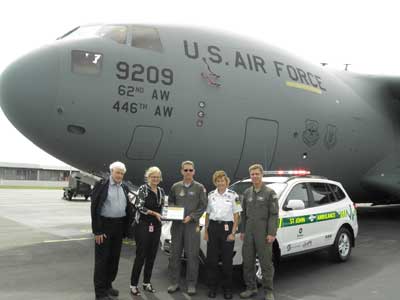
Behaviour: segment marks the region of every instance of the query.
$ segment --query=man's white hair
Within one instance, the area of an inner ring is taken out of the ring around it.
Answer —
[[[117,161],[115,162],[113,162],[109,167],[111,173],[113,169],[119,169],[124,171],[125,174],[126,171],[126,167],[124,163]]]

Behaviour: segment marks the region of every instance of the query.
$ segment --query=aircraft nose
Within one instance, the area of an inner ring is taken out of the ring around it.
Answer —
[[[14,126],[25,135],[31,138],[41,133],[46,126],[50,111],[54,106],[57,89],[58,59],[57,50],[51,47],[45,47],[32,52],[15,61],[4,70],[0,78],[0,106],[7,117]]]

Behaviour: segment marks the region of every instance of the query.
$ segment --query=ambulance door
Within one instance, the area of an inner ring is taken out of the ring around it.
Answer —
[[[282,255],[289,255],[300,252],[306,251],[313,248],[314,243],[313,240],[317,234],[318,229],[312,216],[315,214],[315,208],[311,205],[309,189],[307,183],[296,183],[289,192],[284,202],[281,212],[279,224],[279,230],[282,237],[280,242],[281,252]],[[286,207],[289,201],[290,200],[301,200],[304,204],[304,209],[291,210]]]
[[[311,194],[311,199],[312,205],[315,211],[314,217],[314,223],[316,223],[318,230],[313,238],[314,247],[323,247],[332,244],[335,237],[336,233],[340,220],[340,212],[341,210],[337,203],[334,195],[332,191],[326,183],[320,182],[310,182],[309,186]]]

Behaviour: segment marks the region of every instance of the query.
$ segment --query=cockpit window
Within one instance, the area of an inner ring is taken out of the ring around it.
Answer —
[[[118,43],[122,44],[126,44],[127,38],[127,28],[126,26],[118,25],[105,25],[98,30],[97,35],[104,38],[108,38]]]
[[[141,26],[132,26],[132,39],[131,46],[138,48],[151,50],[159,52],[163,52],[163,49],[159,34],[157,30],[157,29],[151,27]]]
[[[101,37],[107,39],[109,39],[121,44],[126,44],[127,40],[127,26],[119,25],[90,25],[86,26],[81,26],[76,28],[72,30],[57,39],[78,39],[94,37]]]
[[[93,37],[97,35],[97,33],[102,26],[100,25],[90,25],[86,26],[81,26],[74,29],[65,34],[59,38],[57,39],[77,39]]]

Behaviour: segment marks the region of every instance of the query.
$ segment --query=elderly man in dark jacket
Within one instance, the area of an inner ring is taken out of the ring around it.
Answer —
[[[115,162],[110,165],[111,174],[109,178],[102,180],[95,185],[91,197],[91,207],[92,229],[95,239],[95,256],[94,283],[96,299],[106,300],[113,299],[109,296],[118,296],[119,292],[112,287],[112,283],[115,279],[117,274],[122,244],[122,240],[127,234],[130,222],[132,219],[132,210],[133,208],[128,196],[129,190],[127,186],[122,182],[126,169],[125,165],[120,162]]]

